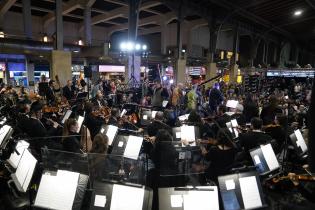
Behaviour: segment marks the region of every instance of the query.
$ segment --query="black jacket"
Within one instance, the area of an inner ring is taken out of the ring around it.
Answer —
[[[65,151],[70,152],[77,153],[81,153],[80,136],[76,136],[78,135],[77,133],[73,133],[71,132],[68,137],[65,137],[62,142],[63,148]]]
[[[71,100],[74,96],[74,92],[71,87],[70,89],[68,86],[64,86],[66,87],[63,87],[63,95],[67,100]]]
[[[245,151],[248,151],[254,148],[260,146],[258,145],[269,143],[272,139],[273,138],[269,135],[265,133],[261,132],[250,131],[247,133],[241,133],[239,137],[240,144],[244,147]]]

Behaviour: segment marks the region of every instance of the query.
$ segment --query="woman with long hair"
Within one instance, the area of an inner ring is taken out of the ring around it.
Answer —
[[[80,136],[78,132],[77,133],[78,127],[78,123],[75,119],[71,118],[70,118],[65,121],[63,129],[63,133],[62,144],[65,151],[77,153],[81,153]]]
[[[107,154],[108,148],[108,143],[109,141],[107,136],[103,134],[100,133],[96,135],[93,140],[91,152],[90,150],[90,153],[92,153]]]

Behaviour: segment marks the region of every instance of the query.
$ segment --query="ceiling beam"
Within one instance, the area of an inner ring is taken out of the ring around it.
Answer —
[[[2,19],[6,12],[13,6],[16,1],[17,0],[3,0],[0,5],[0,19]]]
[[[67,4],[63,5],[63,10],[62,14],[65,15],[78,8],[82,8],[83,3],[86,3],[82,0],[70,0]],[[49,23],[50,23],[55,20],[55,14],[53,13],[48,13],[44,18],[44,27],[47,27]]]
[[[111,11],[105,14],[98,15],[91,18],[91,24],[94,25],[98,23],[104,22],[118,17],[126,17],[127,12],[128,14],[128,8],[126,7],[122,7],[124,8],[118,8]]]

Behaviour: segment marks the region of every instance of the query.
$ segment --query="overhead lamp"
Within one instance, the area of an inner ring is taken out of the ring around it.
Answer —
[[[0,38],[4,38],[5,36],[4,31],[0,30]]]
[[[132,42],[127,42],[126,47],[127,51],[133,51],[134,47],[134,43]]]
[[[43,42],[48,42],[48,36],[45,34],[43,38]]]
[[[182,49],[182,53],[185,53],[187,51],[184,49]]]
[[[127,43],[123,42],[120,44],[120,48],[122,51],[126,49],[126,44]]]
[[[142,50],[147,50],[147,45],[144,44],[142,47]]]
[[[83,45],[83,41],[81,39],[78,41],[78,45],[82,46]]]
[[[301,10],[297,10],[294,12],[294,16],[299,16],[304,12]]]
[[[141,45],[140,44],[136,44],[135,46],[135,50],[137,50],[137,51],[141,49]]]

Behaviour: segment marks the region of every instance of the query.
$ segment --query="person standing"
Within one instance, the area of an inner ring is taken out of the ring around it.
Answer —
[[[162,104],[164,99],[169,97],[169,95],[166,89],[162,87],[161,83],[160,81],[156,81],[155,83],[155,87],[153,91],[152,106],[158,107],[162,107]]]

